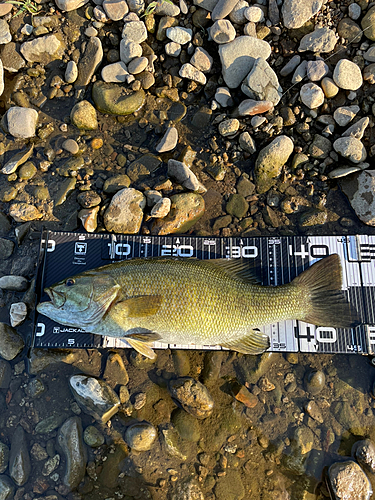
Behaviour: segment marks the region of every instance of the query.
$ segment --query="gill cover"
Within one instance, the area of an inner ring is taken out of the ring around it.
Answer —
[[[40,313],[45,315],[55,321],[68,326],[75,326],[83,328],[96,323],[101,320],[108,308],[117,297],[120,287],[109,274],[99,274],[88,272],[77,276],[65,279],[45,290],[51,298],[51,302],[46,302],[38,304],[37,309]]]

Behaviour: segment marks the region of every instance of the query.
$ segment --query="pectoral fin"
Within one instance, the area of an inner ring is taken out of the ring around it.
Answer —
[[[160,308],[162,301],[162,297],[158,295],[145,295],[143,296],[131,297],[123,300],[115,304],[114,308],[116,312],[120,313],[126,317],[133,318],[151,316],[157,313]]]
[[[153,360],[156,359],[156,354],[150,345],[153,342],[146,342],[142,340],[138,340],[132,336],[126,336],[125,339],[129,344],[134,349],[141,354],[146,357]],[[137,336],[137,334],[134,335]]]
[[[259,354],[263,352],[269,348],[270,344],[269,337],[258,330],[252,329],[241,339],[219,344],[222,346],[241,353],[246,354]]]

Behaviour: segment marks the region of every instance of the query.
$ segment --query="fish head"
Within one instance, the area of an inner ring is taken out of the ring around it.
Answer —
[[[67,278],[45,289],[51,300],[46,302],[38,303],[37,308],[38,312],[63,325],[78,327],[83,329],[99,322],[117,296],[120,288],[111,275],[105,273],[87,272],[76,276]]]

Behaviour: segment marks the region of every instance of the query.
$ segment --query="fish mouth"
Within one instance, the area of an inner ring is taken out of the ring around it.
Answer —
[[[53,288],[46,288],[44,291],[48,294],[54,307],[58,308],[62,308],[65,303],[66,299],[65,295],[52,289]]]

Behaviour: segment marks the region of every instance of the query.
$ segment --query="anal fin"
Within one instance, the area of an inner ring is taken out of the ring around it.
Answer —
[[[260,354],[269,348],[270,344],[269,337],[258,330],[252,328],[243,338],[223,343],[220,343],[221,346],[245,354]]]

